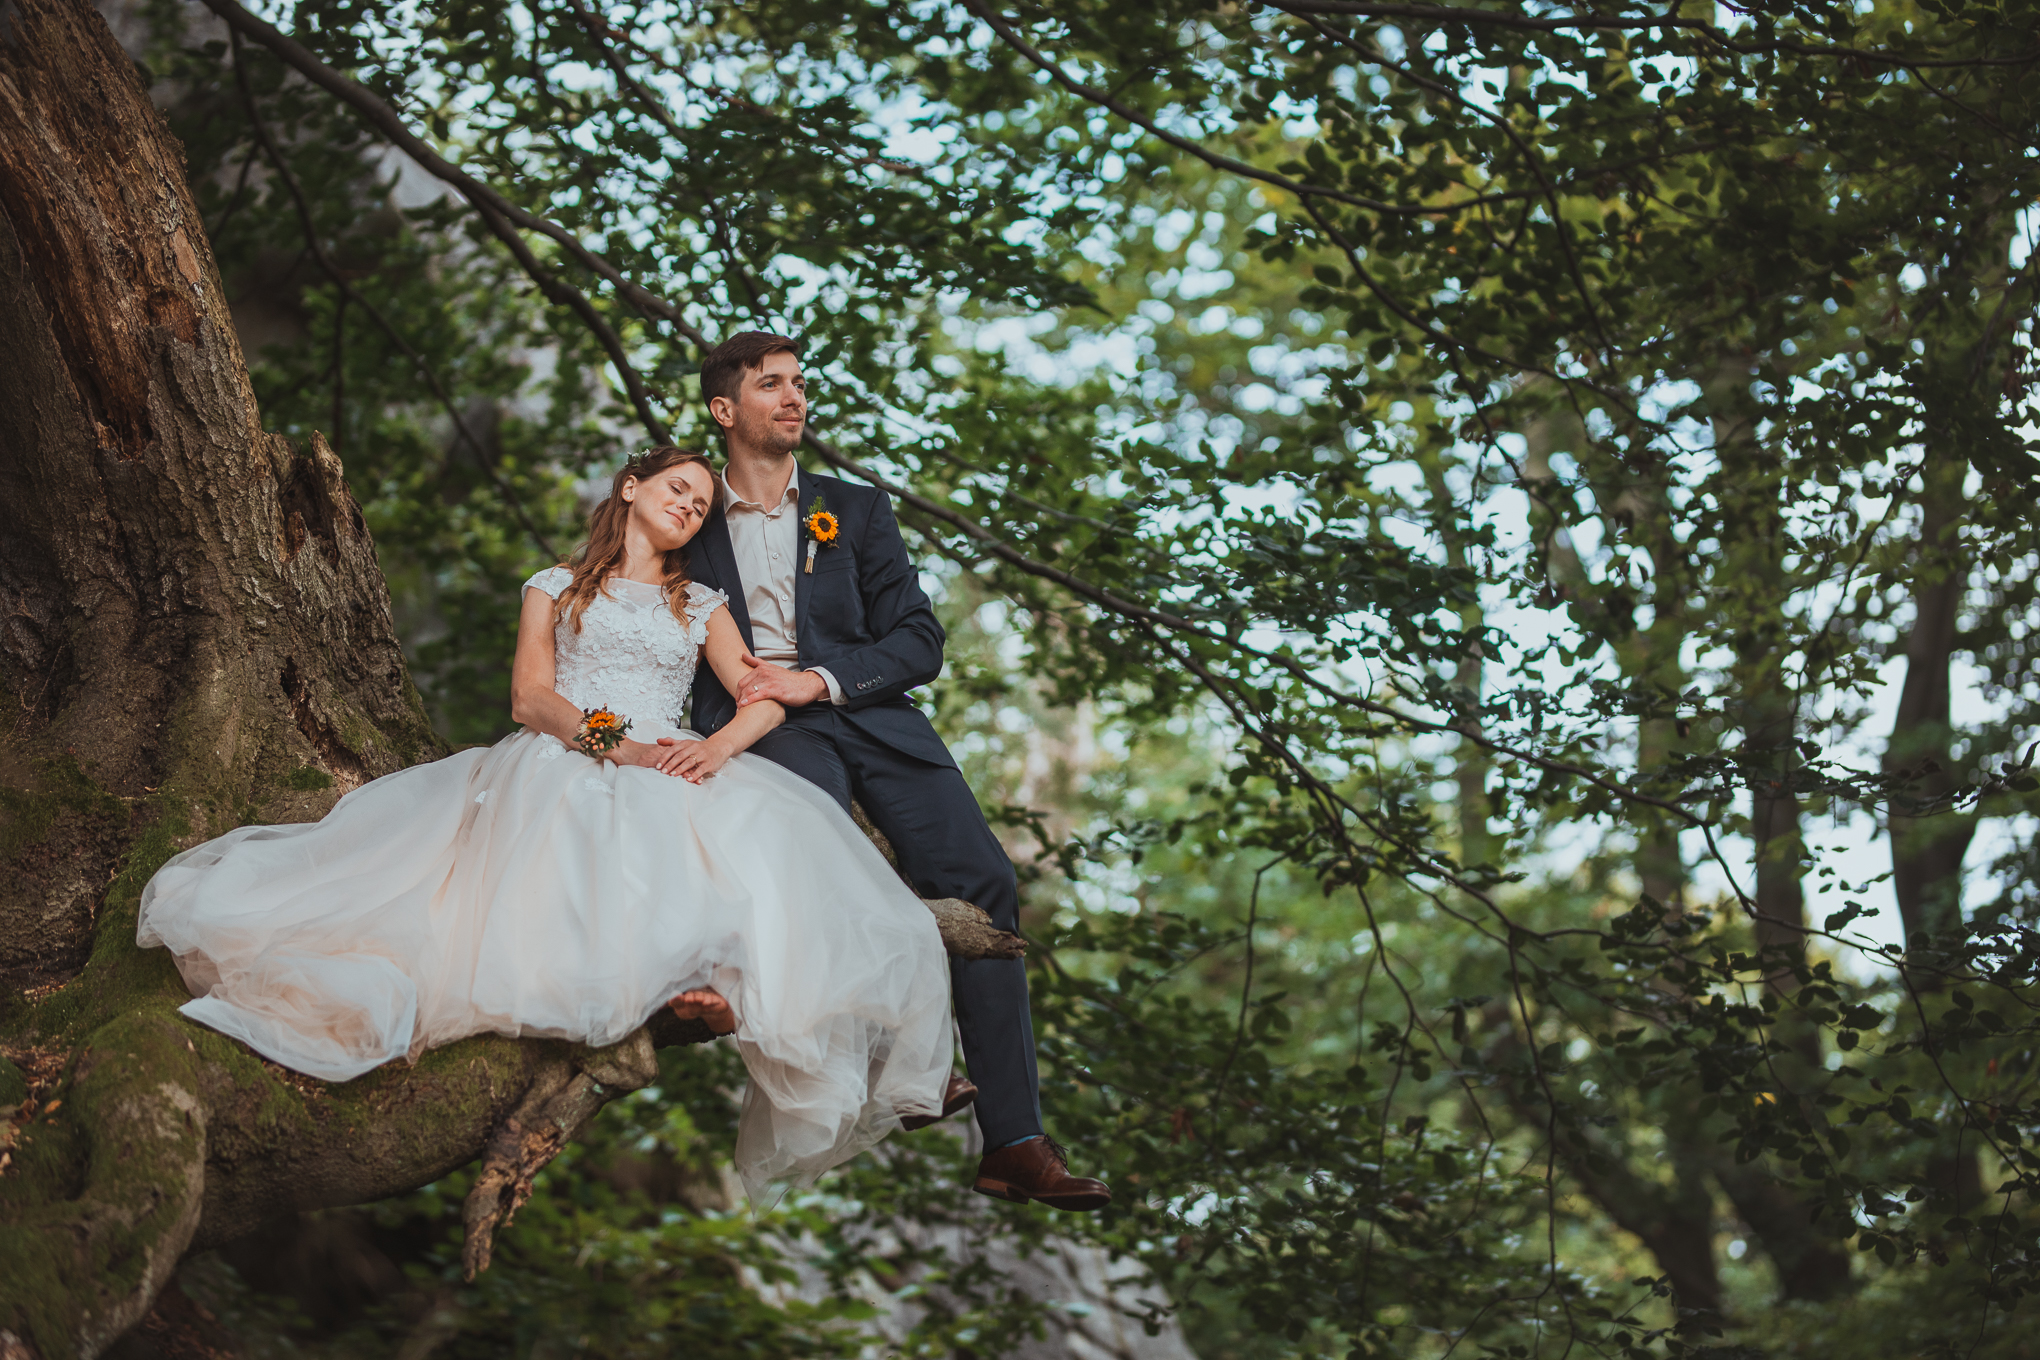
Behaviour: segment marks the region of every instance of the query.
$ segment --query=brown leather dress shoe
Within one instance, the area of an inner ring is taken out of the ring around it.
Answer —
[[[927,1127],[962,1110],[974,1102],[978,1089],[964,1077],[952,1075],[947,1083],[940,1115],[911,1115],[902,1117],[901,1126],[904,1131],[912,1131]]]
[[[1111,1203],[1109,1187],[1095,1179],[1074,1177],[1069,1174],[1066,1150],[1044,1135],[1017,1144],[992,1150],[983,1157],[974,1186],[976,1192],[1020,1204],[1035,1200],[1054,1208],[1073,1211],[1095,1211]]]

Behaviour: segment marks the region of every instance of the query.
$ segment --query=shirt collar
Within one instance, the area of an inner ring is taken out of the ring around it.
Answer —
[[[726,514],[737,509],[766,512],[767,506],[745,499],[736,492],[727,480],[727,467],[718,477],[722,507]],[[789,479],[784,493],[780,499],[781,505],[792,501],[797,507],[799,492],[798,483],[799,471],[797,466],[794,473]]]

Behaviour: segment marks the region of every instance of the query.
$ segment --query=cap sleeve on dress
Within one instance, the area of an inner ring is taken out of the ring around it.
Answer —
[[[557,599],[560,593],[572,582],[572,571],[559,565],[539,571],[531,576],[524,584],[525,589],[536,588],[541,590],[550,597]]]
[[[727,606],[728,597],[725,592],[691,581],[687,587],[688,597],[689,639],[698,646],[706,643],[709,620],[717,608]]]

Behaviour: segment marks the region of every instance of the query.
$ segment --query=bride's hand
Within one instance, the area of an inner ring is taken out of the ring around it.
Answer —
[[[668,775],[677,775],[681,773],[678,767],[686,749],[701,743],[668,737],[659,737],[655,748],[647,748],[656,751],[656,758],[646,762],[648,766]]]
[[[605,757],[620,766],[640,766],[653,769],[670,775],[680,773],[674,767],[682,753],[680,748],[698,743],[682,742],[672,738],[659,738],[656,744],[641,743],[626,738]]]
[[[731,754],[723,744],[714,738],[678,743],[683,749],[677,753],[677,760],[669,772],[697,784],[712,776],[728,762]]]

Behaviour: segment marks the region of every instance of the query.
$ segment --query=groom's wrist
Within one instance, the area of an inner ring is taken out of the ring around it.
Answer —
[[[825,697],[835,706],[842,706],[847,702],[844,693],[839,683],[830,671],[823,667],[809,667],[805,673],[821,679],[824,686],[823,693],[815,696],[816,702]]]

